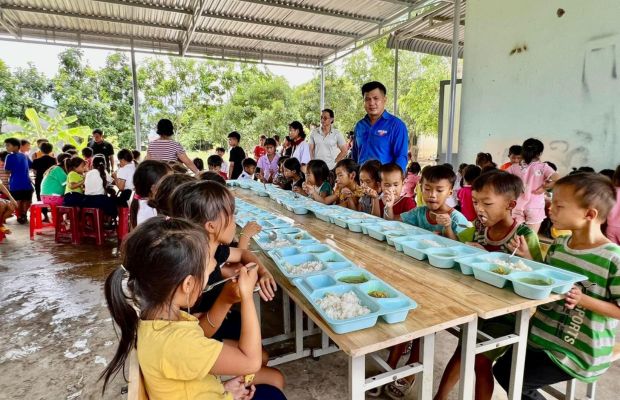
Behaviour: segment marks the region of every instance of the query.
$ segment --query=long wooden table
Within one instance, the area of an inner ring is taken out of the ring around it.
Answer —
[[[268,198],[257,196],[253,191],[235,188],[235,196],[245,201],[286,218],[321,241],[335,248],[353,262],[381,278],[418,302],[418,309],[411,311],[404,323],[391,325],[379,323],[373,328],[344,335],[335,334],[296,288],[290,284],[275,265],[265,256],[261,259],[273,273],[279,283],[294,301],[342,350],[350,356],[350,387],[352,398],[356,398],[357,371],[351,371],[361,364],[363,373],[363,356],[384,348],[419,337],[432,341],[429,337],[439,331],[462,326],[462,352],[460,398],[473,398],[474,378],[473,366],[475,355],[494,348],[513,345],[513,364],[509,397],[513,399],[520,399],[529,319],[533,307],[559,299],[562,296],[554,295],[544,300],[529,300],[517,295],[509,290],[496,288],[465,275],[454,269],[439,269],[400,253],[385,243],[320,220],[311,215],[296,215]],[[477,320],[471,316],[487,319],[508,314],[516,314],[515,333],[499,338],[485,337],[477,344]],[[429,361],[422,359],[423,364]]]

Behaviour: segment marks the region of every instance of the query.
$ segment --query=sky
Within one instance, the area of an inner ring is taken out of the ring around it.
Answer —
[[[48,77],[52,77],[57,72],[58,66],[58,54],[66,49],[65,47],[49,45],[41,45],[26,43],[17,43],[4,41],[0,41],[0,57],[11,69],[27,66],[27,62],[33,62],[37,69],[42,72]],[[270,66],[266,66],[272,73],[282,76],[287,79],[290,85],[295,86],[299,85],[311,80],[315,71],[310,69],[280,66]],[[96,69],[101,68],[105,63],[106,56],[112,51],[90,49],[83,49],[85,58],[89,65]],[[139,65],[143,59],[154,56],[152,55],[136,53],[136,61]]]

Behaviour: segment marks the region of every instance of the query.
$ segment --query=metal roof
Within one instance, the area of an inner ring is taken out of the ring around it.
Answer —
[[[388,42],[388,48],[395,48],[436,55],[450,57],[452,49],[452,43],[454,12],[454,3],[437,3],[431,7],[414,17],[403,26],[391,33]],[[462,0],[459,29],[459,58],[463,57],[464,36],[465,22],[466,0]]]
[[[0,0],[0,37],[8,40],[126,50],[133,47],[136,51],[163,54],[175,54],[192,57],[217,58],[248,61],[284,63],[302,66],[316,67],[333,61],[366,44],[401,27],[421,12],[449,2],[433,0]]]

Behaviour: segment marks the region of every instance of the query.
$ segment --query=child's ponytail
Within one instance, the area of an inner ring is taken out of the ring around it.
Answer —
[[[522,146],[522,157],[525,164],[529,164],[535,159],[539,158],[542,154],[544,150],[544,145],[540,140],[533,138],[525,140]]]
[[[93,160],[92,167],[98,171],[101,178],[104,192],[104,194],[107,189],[107,184],[106,163],[105,158],[101,156],[97,155],[98,156],[95,156]]]
[[[133,181],[135,194],[130,206],[130,223],[132,228],[137,227],[137,215],[140,207],[138,199],[148,199],[151,193],[152,188],[156,185],[159,180],[166,175],[172,173],[172,169],[168,164],[154,160],[146,160],[139,164],[134,173]]]

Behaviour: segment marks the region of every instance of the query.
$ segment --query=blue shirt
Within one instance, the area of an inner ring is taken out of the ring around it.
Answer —
[[[32,190],[33,188],[29,175],[29,171],[32,161],[22,153],[17,152],[9,154],[6,157],[4,169],[11,172],[9,183],[9,190],[11,191]]]
[[[403,172],[406,171],[408,156],[408,131],[404,122],[386,111],[380,117],[372,126],[368,114],[357,123],[354,130],[355,134],[355,140],[352,151],[352,158],[361,164],[369,160],[379,160],[381,164],[396,163],[402,168]]]
[[[420,206],[410,211],[401,214],[401,218],[403,222],[410,224],[429,231],[442,233],[444,228],[442,225],[434,224],[429,221],[429,210],[427,206]],[[470,222],[466,218],[466,217],[457,210],[453,210],[450,215],[452,222],[452,229],[455,235],[471,226]]]

